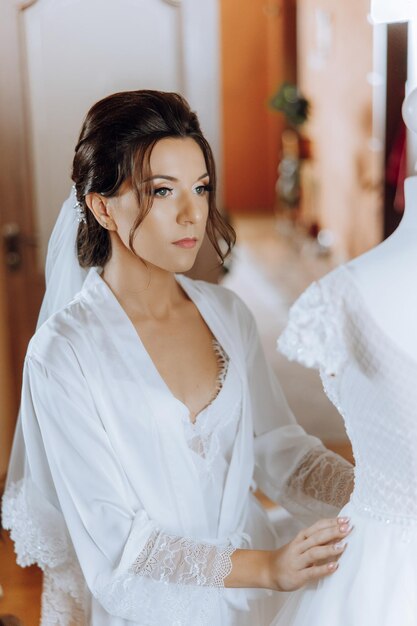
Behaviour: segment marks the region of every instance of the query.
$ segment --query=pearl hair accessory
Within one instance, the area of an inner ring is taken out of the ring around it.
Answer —
[[[85,210],[82,205],[81,202],[77,201],[74,205],[74,207],[73,207],[77,214],[77,219],[79,223],[83,223],[85,224],[87,223],[86,214]],[[73,185],[73,189],[76,190],[75,185]]]

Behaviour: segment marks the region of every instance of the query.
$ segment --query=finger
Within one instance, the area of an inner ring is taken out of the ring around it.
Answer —
[[[303,585],[320,579],[330,575],[335,572],[338,568],[338,563],[334,561],[325,565],[313,566],[308,568],[303,571],[303,578],[304,580]]]
[[[337,560],[345,550],[347,544],[343,541],[338,543],[325,546],[320,546],[311,548],[302,554],[301,563],[302,567],[305,568],[309,567],[321,562],[331,560]]]
[[[306,540],[312,535],[319,531],[333,528],[335,529],[342,525],[345,525],[349,523],[349,519],[345,517],[340,517],[338,518],[328,518],[322,519],[317,522],[311,526],[302,530],[298,533],[298,537],[302,540]]]
[[[301,553],[305,552],[315,546],[322,546],[331,543],[335,543],[341,540],[348,535],[352,531],[353,527],[347,524],[344,524],[340,526],[334,526],[317,531],[300,543],[300,547]]]

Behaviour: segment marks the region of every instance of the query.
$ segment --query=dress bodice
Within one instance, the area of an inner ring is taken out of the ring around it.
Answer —
[[[396,521],[407,524],[417,523],[417,363],[397,345],[379,326],[368,310],[350,269],[346,266],[341,266],[318,282],[312,284],[291,308],[288,326],[279,340],[279,349],[290,358],[310,367],[319,369],[326,393],[344,418],[347,433],[352,443],[355,460],[355,486],[351,502],[366,512],[387,522]]]

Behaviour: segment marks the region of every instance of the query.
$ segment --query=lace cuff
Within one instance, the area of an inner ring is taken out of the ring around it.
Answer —
[[[84,579],[75,553],[67,533],[62,515],[45,499],[30,480],[9,484],[2,501],[2,520],[4,528],[9,530],[14,544],[17,563],[22,567],[37,564],[43,572],[42,609],[41,626],[69,626],[73,624],[85,624],[87,619],[86,594]]]
[[[296,502],[301,502],[313,511],[319,509],[323,515],[323,504],[329,506],[328,513],[332,515],[340,510],[348,501],[353,490],[354,480],[354,468],[348,461],[320,445],[311,449],[304,457],[290,477],[287,484],[286,497]]]
[[[288,323],[278,340],[277,345],[278,350],[290,360],[296,361],[307,367],[323,370],[328,375],[335,376],[344,360],[343,350],[339,340],[341,319],[336,315],[334,297],[330,300],[327,296],[325,291],[319,283],[315,282],[309,286],[305,292],[299,297],[290,309]]]
[[[231,555],[236,550],[232,547],[219,547],[209,544],[196,542],[192,540],[180,537],[167,535],[159,531],[154,531],[132,566],[133,572],[138,575],[147,577],[157,582],[175,583],[185,585],[193,585],[215,587],[224,587],[224,580],[230,573],[232,568]]]

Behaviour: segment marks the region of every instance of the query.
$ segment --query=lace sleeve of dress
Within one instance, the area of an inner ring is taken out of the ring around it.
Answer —
[[[313,513],[317,512],[321,516],[327,514],[334,515],[348,502],[353,489],[354,479],[354,468],[349,462],[321,445],[311,449],[303,458],[289,478],[285,492],[285,500],[301,504]]]
[[[337,316],[336,298],[333,293],[329,295],[319,282],[313,282],[291,307],[287,325],[277,342],[278,350],[290,360],[296,361],[307,367],[323,370],[327,375],[334,375],[345,358],[339,341],[341,320]]]
[[[183,537],[173,536],[154,530],[150,537],[131,568],[136,575],[147,577],[156,582],[174,583],[186,585],[193,585],[215,587],[224,587],[224,580],[230,573],[232,568],[231,555],[236,549],[230,546],[215,546],[210,544],[200,543]]]

